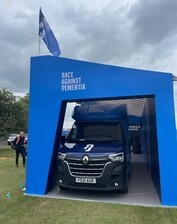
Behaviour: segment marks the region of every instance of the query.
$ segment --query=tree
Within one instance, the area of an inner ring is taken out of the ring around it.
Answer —
[[[16,118],[18,122],[18,126],[17,128],[18,132],[22,130],[25,132],[28,132],[28,119],[29,103],[29,94],[27,94],[23,97],[20,97],[16,102],[15,104],[16,108],[14,112],[15,115],[16,113]]]
[[[0,90],[0,136],[5,136],[12,130],[14,125],[13,121],[13,106],[15,102],[15,98],[11,91],[6,90],[8,89],[2,88],[4,89]]]
[[[24,97],[20,97],[14,96],[14,94],[10,91],[5,88],[1,89],[0,90],[0,136],[6,136],[6,137],[11,133],[16,133],[22,130],[26,132],[27,132],[28,126],[28,110],[29,100],[29,96],[27,93]]]

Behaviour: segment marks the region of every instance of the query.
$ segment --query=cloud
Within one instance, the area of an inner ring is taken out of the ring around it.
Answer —
[[[1,52],[4,52],[1,56],[0,69],[0,87],[6,87],[10,89],[15,92],[28,92],[29,86],[29,67],[30,55],[34,55],[34,50],[32,50],[37,48],[36,38],[34,34],[37,27],[37,23],[35,26],[33,19],[33,15],[29,15],[20,10],[13,15],[10,14],[8,17],[10,19],[5,20],[1,13],[1,18],[4,19],[1,28],[2,32],[1,33],[0,44]]]
[[[177,76],[177,46],[176,42],[177,38],[177,15],[176,11],[177,5],[177,0],[172,0],[168,1],[164,0],[149,0],[145,1],[139,0],[126,0],[122,1],[104,0],[93,0],[87,1],[75,0],[47,1],[40,0],[22,1],[10,0],[8,5],[6,1],[0,1],[1,12],[0,16],[1,24],[0,47],[1,51],[0,70],[0,88],[5,87],[16,93],[24,93],[29,91],[30,57],[38,55],[38,17],[39,7],[42,6],[43,12],[48,22],[55,34],[59,42],[63,57],[128,67],[169,72]],[[49,54],[48,50],[41,40],[41,55]],[[175,95],[177,92],[177,88],[175,87]]]
[[[146,2],[139,0],[133,5],[132,6],[129,12],[129,18],[133,21],[132,26],[135,36],[137,39],[137,41],[145,42],[153,45],[157,45],[164,40],[172,35],[176,34],[177,32],[177,15],[176,11],[177,7],[177,1],[175,0],[165,1],[167,0],[147,0]]]
[[[46,17],[59,42],[62,53],[61,56],[64,57],[116,65],[121,66],[154,70],[159,70],[166,66],[165,71],[169,71],[177,75],[177,67],[176,62],[177,56],[176,37],[177,39],[176,22],[177,15],[174,9],[176,8],[176,1],[172,0],[169,1],[161,0],[154,1],[150,0],[145,1],[135,0],[118,1],[108,0],[91,0],[87,2],[76,0],[71,1],[67,0],[55,1],[43,0],[35,1],[19,2],[15,0],[11,0],[12,5],[6,6],[4,3],[3,9],[0,15],[1,25],[0,47],[3,53],[0,62],[0,87],[5,86],[16,92],[24,92],[29,90],[29,69],[30,57],[38,54],[38,15],[39,7],[41,6]],[[41,55],[49,54],[45,45],[41,40]]]

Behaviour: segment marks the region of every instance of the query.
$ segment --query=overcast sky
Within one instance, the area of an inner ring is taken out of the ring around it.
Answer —
[[[8,0],[0,0],[0,7],[1,11],[0,16],[1,25],[0,38],[0,88],[6,87],[16,94],[23,94],[29,91],[30,57],[38,55],[38,25],[39,7],[41,6],[43,12],[59,43],[62,54],[60,55],[64,57],[95,62],[127,67],[159,71],[170,72],[177,77],[177,0],[91,0],[87,1],[83,0],[44,0],[32,0],[28,1]],[[43,42],[41,42],[41,55],[50,54]],[[175,105],[177,111],[177,81],[174,85]]]

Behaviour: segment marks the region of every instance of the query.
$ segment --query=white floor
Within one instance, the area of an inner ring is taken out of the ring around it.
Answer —
[[[132,172],[129,181],[129,192],[127,195],[121,194],[119,194],[115,192],[107,192],[91,191],[71,190],[61,191],[58,186],[54,186],[52,191],[45,195],[44,197],[63,199],[75,200],[86,201],[100,202],[111,203],[127,204],[131,205],[154,206],[161,206],[161,203],[154,186],[145,165],[143,161],[142,155],[134,154],[132,156]]]

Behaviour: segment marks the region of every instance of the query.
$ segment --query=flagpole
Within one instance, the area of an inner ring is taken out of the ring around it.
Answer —
[[[40,57],[41,45],[41,38],[39,34],[37,35],[39,35],[38,46],[38,54]],[[42,7],[40,7],[39,10],[39,26],[40,24],[40,11],[42,11]]]
[[[41,37],[39,35],[38,48],[38,55],[40,56],[41,43]]]

